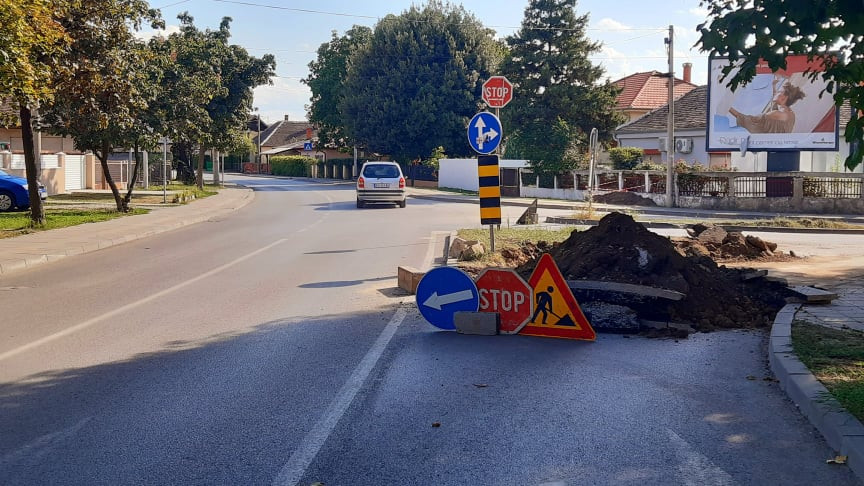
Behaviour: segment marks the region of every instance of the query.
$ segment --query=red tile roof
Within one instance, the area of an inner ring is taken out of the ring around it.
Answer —
[[[657,71],[649,71],[631,75],[613,82],[622,89],[617,101],[616,108],[620,110],[635,109],[654,109],[666,105],[668,94],[668,77]],[[696,88],[698,86],[675,77],[675,84],[673,95],[676,99]]]

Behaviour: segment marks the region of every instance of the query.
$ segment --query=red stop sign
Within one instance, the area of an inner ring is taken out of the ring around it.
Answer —
[[[490,108],[501,108],[505,106],[512,100],[513,90],[513,86],[505,76],[491,76],[482,86],[482,98]]]
[[[533,300],[532,289],[513,269],[502,269],[490,268],[483,271],[476,280],[479,297],[479,311],[484,312],[495,312],[500,314],[500,333],[505,334],[517,334],[531,318],[533,307]]]

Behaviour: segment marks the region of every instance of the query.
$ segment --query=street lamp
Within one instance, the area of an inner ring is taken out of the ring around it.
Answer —
[[[258,113],[258,107],[254,107],[254,111],[256,114],[258,128],[257,133],[257,171],[260,175],[261,169],[261,126],[260,113]]]

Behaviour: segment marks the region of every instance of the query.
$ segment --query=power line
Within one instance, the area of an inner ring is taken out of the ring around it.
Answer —
[[[354,18],[360,18],[370,20],[382,20],[381,17],[340,12],[323,11],[257,3],[237,0],[211,0],[215,2],[248,6],[278,10],[324,15]],[[627,27],[605,28],[564,29],[559,27],[546,27],[544,28],[526,28],[529,30],[575,30],[598,31],[608,32],[613,31],[640,31],[665,32],[667,28],[631,28]],[[487,25],[483,27],[501,29],[526,29],[524,26]],[[412,22],[426,22],[421,20],[415,20]]]

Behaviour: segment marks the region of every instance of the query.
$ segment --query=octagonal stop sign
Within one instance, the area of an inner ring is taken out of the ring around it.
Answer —
[[[479,312],[497,312],[500,316],[500,333],[505,334],[514,334],[519,332],[530,319],[533,309],[532,289],[513,269],[504,269],[490,268],[483,271],[476,280],[479,297]]]
[[[482,98],[490,108],[501,108],[505,106],[512,100],[513,92],[513,87],[509,80],[503,76],[491,76],[482,86]]]

